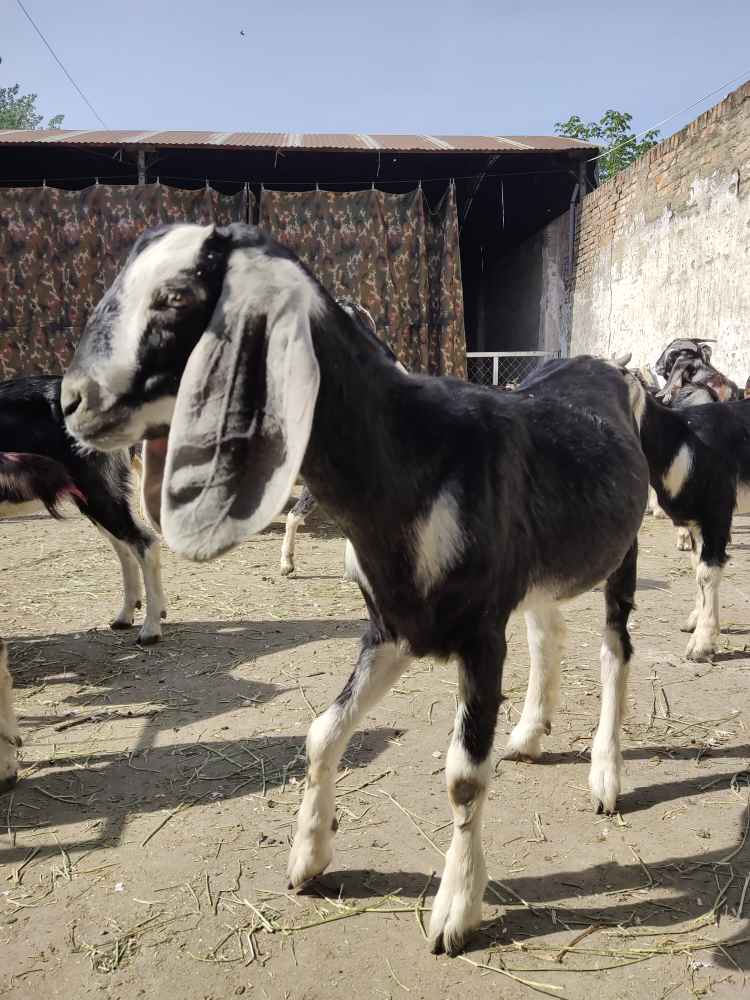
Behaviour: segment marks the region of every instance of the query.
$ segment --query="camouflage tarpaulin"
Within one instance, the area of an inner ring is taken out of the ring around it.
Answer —
[[[355,298],[371,312],[378,329],[409,370],[465,377],[465,345],[456,202],[452,185],[436,211],[431,214],[421,190],[399,195],[373,190],[343,193],[318,191],[299,193],[263,190],[261,197],[259,224],[296,252],[333,296]]]
[[[161,223],[184,221],[221,224],[248,219],[247,193],[227,197],[209,189],[191,191],[157,185],[98,185],[76,192],[48,187],[0,189],[0,379],[19,374],[62,372],[69,361],[89,312],[120,268],[135,238],[142,230]]]

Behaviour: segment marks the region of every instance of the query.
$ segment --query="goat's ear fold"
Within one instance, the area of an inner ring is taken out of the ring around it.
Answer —
[[[308,444],[321,375],[311,338],[308,310],[293,290],[279,294],[261,310],[258,304],[242,304],[237,295],[223,294],[209,326],[190,357],[180,384],[170,432],[161,509],[161,524],[166,541],[174,550],[195,560],[210,560],[263,528],[280,512],[296,481]]]

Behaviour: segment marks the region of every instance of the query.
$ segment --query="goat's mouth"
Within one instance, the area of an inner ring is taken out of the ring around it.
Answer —
[[[102,412],[78,411],[67,417],[68,430],[85,446],[104,451],[112,451],[129,447],[143,440],[167,439],[175,402],[175,396],[170,396],[147,402],[134,409],[125,402],[120,402]]]

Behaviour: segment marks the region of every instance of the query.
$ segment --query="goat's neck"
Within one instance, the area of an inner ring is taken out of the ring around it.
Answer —
[[[648,461],[652,475],[658,475],[671,462],[675,452],[683,442],[686,432],[686,425],[681,413],[665,406],[649,396],[641,423],[640,432],[642,447]]]
[[[361,335],[347,328],[347,323],[338,319],[327,325],[313,325],[313,343],[320,370],[320,386],[309,444],[301,472],[313,493],[347,531],[361,515],[363,506],[371,508],[373,519],[377,519],[393,489],[393,479],[399,464],[398,453],[403,442],[388,432],[389,414],[400,384],[407,378],[378,352],[362,342]]]

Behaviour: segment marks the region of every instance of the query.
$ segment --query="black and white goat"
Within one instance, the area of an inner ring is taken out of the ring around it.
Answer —
[[[16,516],[44,509],[57,509],[50,502],[56,488],[69,496],[79,509],[102,533],[112,545],[121,566],[124,591],[122,607],[110,626],[114,628],[130,628],[133,624],[135,610],[142,606],[141,573],[146,590],[146,617],[137,639],[148,645],[161,639],[161,620],[166,614],[166,604],[161,582],[159,544],[153,533],[133,516],[131,505],[132,480],[130,458],[126,448],[107,455],[82,448],[67,433],[60,405],[61,376],[27,376],[0,383],[0,448],[7,452],[33,453],[22,461],[5,462],[0,472],[0,516]]]
[[[656,398],[672,409],[679,410],[711,403],[725,402],[740,399],[739,387],[710,363],[711,349],[707,342],[691,340],[675,340],[663,352],[656,364],[656,370],[666,378],[665,385],[661,388],[648,378],[645,370],[641,368],[638,373],[647,388]],[[677,549],[691,552],[693,545],[689,528],[677,526]],[[667,517],[666,513],[659,504],[654,490],[650,487],[649,508],[655,517]]]
[[[491,773],[490,757],[499,706],[508,617],[515,608],[525,608],[532,672],[523,714],[510,739],[509,756],[539,756],[541,737],[549,731],[558,685],[563,624],[558,605],[605,580],[601,717],[592,748],[590,787],[598,809],[613,811],[620,787],[619,735],[631,648],[627,626],[635,588],[638,529],[646,502],[648,470],[636,433],[627,384],[615,367],[592,358],[550,363],[516,393],[492,393],[456,379],[408,375],[400,371],[329,296],[292,253],[249,226],[220,228],[181,225],[153,231],[139,238],[124,268],[91,315],[63,385],[62,400],[69,430],[88,446],[107,449],[168,433],[161,507],[163,535],[173,549],[197,561],[214,558],[265,527],[284,505],[299,472],[357,550],[370,620],[353,673],[332,705],[312,724],[308,738],[308,775],[288,871],[294,887],[322,873],[333,857],[336,769],[351,734],[405,671],[412,657],[456,658],[459,673],[458,710],[445,768],[454,832],[430,922],[431,949],[456,954],[480,920],[486,873],[481,842],[481,817]]]
[[[680,409],[667,407],[649,393],[644,393],[641,407],[634,410],[640,429],[641,442],[649,464],[651,485],[657,495],[658,503],[677,526],[687,531],[697,583],[696,604],[682,630],[692,632],[686,651],[687,659],[701,661],[710,659],[716,651],[720,634],[719,611],[719,589],[734,513],[750,513],[750,400],[708,403]],[[639,376],[627,371],[626,376],[632,388]]]

